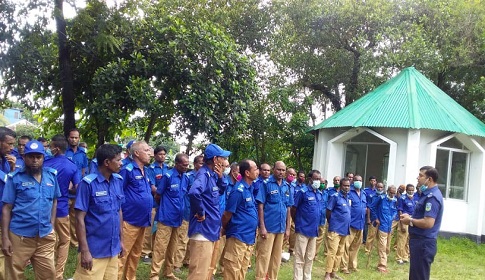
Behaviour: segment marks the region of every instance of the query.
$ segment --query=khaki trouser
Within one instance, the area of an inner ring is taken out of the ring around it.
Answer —
[[[70,237],[70,245],[76,248],[78,247],[78,240],[76,234],[76,225],[75,208],[74,210],[75,203],[75,199],[73,198],[69,198],[68,202],[69,206],[69,212],[68,217],[69,215]]]
[[[341,263],[341,271],[356,270],[357,268],[357,262],[358,252],[362,243],[363,235],[363,230],[358,230],[351,227],[350,230],[350,234],[347,238]]]
[[[175,275],[173,273],[174,265],[173,265],[175,253],[178,241],[179,227],[170,227],[163,224],[159,222],[157,225],[157,230],[154,243],[153,249],[151,266],[150,275],[151,280],[159,280],[159,273],[165,261],[164,276],[165,278],[176,279]]]
[[[179,228],[178,233],[179,231],[177,247],[174,260],[174,267],[179,268],[183,266],[185,257],[186,257],[189,238],[188,237],[188,221],[182,220],[182,224]]]
[[[28,261],[30,260],[33,267],[36,278],[40,280],[49,279],[55,279],[56,271],[55,272],[54,254],[56,239],[54,231],[44,237],[34,237],[32,238],[19,236],[9,231],[9,236],[13,252],[11,256],[5,256],[5,277],[10,280],[25,279],[24,272]]]
[[[57,236],[56,240],[57,240],[55,248],[56,258],[57,262],[56,263],[56,279],[63,280],[64,269],[67,261],[69,251],[70,239],[70,227],[69,216],[65,216],[67,217],[56,218],[54,228],[55,226],[55,231]]]
[[[290,235],[288,239],[283,241],[283,243],[282,250],[285,251],[285,248],[288,248],[288,252],[293,252],[295,248],[296,237],[295,234],[295,225],[293,220],[290,216],[291,223],[290,228]]]
[[[310,280],[312,271],[313,260],[315,255],[316,241],[316,237],[307,237],[296,232],[295,245],[294,273],[293,279],[299,279]]]
[[[203,280],[207,278],[209,268],[211,260],[212,253],[214,246],[214,242],[208,241],[202,241],[191,239],[189,242],[190,249],[190,253],[189,274],[187,280]]]
[[[391,239],[391,235],[382,231],[378,230],[378,254],[379,256],[378,269],[382,270],[387,269],[387,257],[390,251],[389,248],[390,241]]]
[[[257,241],[256,256],[256,280],[265,280],[263,279],[273,280],[277,279],[281,262],[282,249],[282,245],[284,238],[284,233],[273,234],[268,232],[265,239],[259,236]],[[268,275],[268,278],[265,276]]]
[[[219,261],[222,260],[225,250],[226,236],[221,236],[220,239],[215,242],[214,241],[214,246],[211,258],[211,262],[209,268],[208,275],[208,279],[212,279],[212,275],[215,275],[217,270],[217,266],[218,262],[220,264],[222,268],[221,270],[223,270],[223,266],[222,262]]]
[[[93,265],[92,270],[87,270],[81,267],[81,254],[79,253],[77,257],[78,261],[75,273],[73,279],[80,280],[116,280],[118,277],[118,256],[109,257],[105,258],[93,258]]]
[[[247,268],[249,264],[253,245],[249,245],[233,237],[226,239],[225,252],[223,258],[224,269],[223,274],[223,279],[240,280],[245,279]]]
[[[370,252],[374,242],[374,239],[376,239],[377,231],[378,233],[378,228],[371,224],[371,225],[368,226],[368,233],[366,242],[365,247],[365,251],[367,255]]]
[[[391,232],[388,234],[390,235],[389,239],[391,239],[388,245],[387,251],[390,252],[390,249],[391,241],[393,238],[394,234],[398,228],[400,223],[400,221],[393,220],[392,223],[391,228]],[[396,233],[396,238],[394,238],[393,247],[394,251],[397,251],[397,235]]]
[[[5,280],[5,257],[3,253],[4,252],[0,250],[0,280]],[[2,236],[2,231],[0,226],[0,237]],[[1,238],[0,239],[0,249],[2,244]]]
[[[327,224],[319,226],[318,231],[318,236],[316,239],[315,260],[318,258],[319,251],[322,244],[326,238],[327,230]],[[324,255],[326,252],[326,243],[325,241],[324,248]]]
[[[118,279],[123,279],[123,274],[125,279],[129,280],[136,279],[136,272],[139,261],[141,254],[145,231],[147,227],[140,227],[131,225],[123,220],[123,242],[125,250],[125,253],[123,257],[119,259]]]
[[[402,224],[398,227],[397,234],[397,245],[396,260],[399,261],[404,261],[408,262],[409,260],[409,242],[408,225],[403,224],[401,223]]]
[[[148,227],[146,228],[144,237],[142,249],[142,255],[140,256],[148,256],[152,253],[153,245],[155,237],[152,233],[152,227]],[[156,212],[159,209],[155,208],[152,208],[151,215],[151,224],[153,227],[154,223],[154,220]]]
[[[344,248],[347,236],[342,236],[335,232],[328,232],[326,241],[328,248],[326,255],[326,273],[330,273],[338,271],[338,267],[340,266],[341,259],[344,252]]]

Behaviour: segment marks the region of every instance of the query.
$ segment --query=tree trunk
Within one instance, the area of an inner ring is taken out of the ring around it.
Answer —
[[[75,128],[75,98],[73,86],[73,77],[70,56],[70,49],[67,41],[66,28],[66,22],[63,15],[63,0],[55,0],[55,17],[57,30],[59,50],[58,54],[59,62],[59,71],[62,90],[62,101],[64,118],[63,127],[64,134],[67,136],[70,129]]]
[[[188,155],[190,155],[192,150],[193,142],[193,141],[195,137],[194,135],[190,134],[188,137],[188,141],[187,148],[185,153]]]
[[[150,117],[149,123],[146,130],[145,134],[144,139],[145,142],[149,143],[152,133],[153,135],[153,130],[156,120],[156,116],[153,112]]]

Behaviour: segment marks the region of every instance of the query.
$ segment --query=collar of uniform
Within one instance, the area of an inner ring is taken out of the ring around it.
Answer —
[[[171,171],[173,176],[182,177],[180,176],[184,174],[183,173],[179,173],[177,169],[176,168],[172,168]]]

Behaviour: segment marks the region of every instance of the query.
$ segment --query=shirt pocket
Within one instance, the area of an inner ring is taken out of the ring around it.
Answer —
[[[28,198],[38,198],[40,194],[38,190],[35,185],[29,185],[27,186],[20,186],[18,189],[19,195]]]
[[[109,196],[101,196],[99,197],[94,197],[94,201],[95,207],[96,212],[101,213],[105,213],[110,211],[112,206],[111,200]]]

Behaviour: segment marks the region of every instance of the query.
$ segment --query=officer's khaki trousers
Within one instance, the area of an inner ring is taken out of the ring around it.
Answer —
[[[259,236],[257,241],[256,256],[256,280],[265,280],[263,279],[273,280],[277,279],[280,266],[281,262],[282,250],[282,245],[284,238],[284,233],[272,234],[274,233],[267,233],[265,239]],[[268,278],[265,276],[268,275]]]
[[[3,253],[4,252],[0,250],[0,280],[5,280],[5,257]],[[2,232],[0,227],[0,237],[3,236],[1,234]],[[0,249],[2,244],[1,238],[0,239]]]
[[[68,203],[69,207],[69,211],[68,216],[69,214],[70,228],[70,242],[71,246],[77,248],[78,246],[78,240],[76,234],[76,219],[74,205],[75,207],[75,199],[73,198],[69,198]]]
[[[155,237],[153,248],[150,275],[151,280],[159,280],[159,273],[165,261],[164,270],[164,277],[174,279],[175,277],[173,273],[174,265],[174,257],[178,241],[179,227],[170,227],[158,222],[157,225],[157,231]]]
[[[409,241],[408,236],[409,238],[408,229],[408,225],[403,224],[401,223],[397,230],[397,245],[396,260],[399,261],[409,261]]]
[[[358,230],[351,227],[349,236],[347,236],[344,252],[340,266],[342,271],[348,271],[349,269],[353,270],[357,269],[357,260],[358,252],[362,243],[363,235],[363,230]]]
[[[251,253],[253,245],[249,245],[237,239],[238,238],[231,237],[226,240],[225,247],[225,252],[223,258],[224,271],[223,272],[223,279],[240,280],[245,279],[246,272],[250,261]]]
[[[315,261],[318,257],[321,245],[324,243],[324,253],[325,254],[327,250],[327,245],[325,241],[325,244],[324,242],[326,239],[327,231],[328,227],[326,223],[325,225],[320,225],[318,229],[318,236],[316,240],[315,259]]]
[[[189,274],[187,280],[202,280],[207,279],[212,254],[214,246],[214,242],[210,241],[203,241],[191,239],[189,242],[190,252]]]
[[[383,270],[387,269],[387,256],[389,253],[388,245],[389,246],[391,239],[391,235],[388,233],[379,230],[378,233],[378,254],[379,256],[378,269]]]
[[[311,276],[313,261],[315,255],[316,241],[316,237],[308,237],[296,232],[295,237],[295,243],[294,275],[293,279],[299,279],[310,280]]]
[[[141,254],[145,231],[148,227],[140,227],[131,225],[125,221],[123,221],[123,242],[125,250],[125,253],[123,257],[119,259],[118,279],[123,279],[123,274],[126,280],[132,280],[136,279],[136,272],[139,261]]]
[[[118,256],[109,257],[105,258],[93,258],[93,265],[92,270],[87,270],[81,267],[81,255],[79,252],[77,259],[78,261],[75,273],[73,278],[77,280],[92,280],[96,279],[103,280],[116,280],[118,277]]]
[[[374,239],[376,239],[376,236],[378,229],[371,224],[371,225],[368,226],[368,233],[365,246],[365,251],[367,255],[371,250],[374,242]]]
[[[54,227],[56,234],[56,244],[55,248],[56,258],[56,279],[63,280],[64,269],[67,261],[69,251],[70,239],[70,227],[69,216],[65,216],[67,217],[56,218]]]
[[[174,263],[174,267],[178,268],[182,267],[184,263],[184,259],[186,258],[188,242],[189,241],[188,234],[188,221],[183,220],[178,232],[179,232],[178,239],[177,247],[175,255]]]
[[[44,237],[34,237],[32,238],[19,236],[11,232],[9,233],[9,237],[12,244],[12,248],[13,252],[11,256],[5,256],[5,265],[6,279],[12,280],[23,279],[25,278],[24,271],[28,261],[30,260],[34,270],[37,279],[55,279],[54,246],[55,248],[56,239],[54,231]]]
[[[330,273],[338,271],[340,264],[342,256],[343,256],[346,239],[347,236],[342,236],[335,232],[328,232],[327,235],[327,240],[326,238],[328,249],[326,255],[326,273]]]
[[[152,253],[154,238],[154,234],[152,234],[152,227],[148,227],[145,231],[145,234],[142,249],[142,256],[148,256]],[[154,220],[156,212],[159,209],[155,208],[152,208],[151,215],[151,225],[153,226],[154,224]]]

